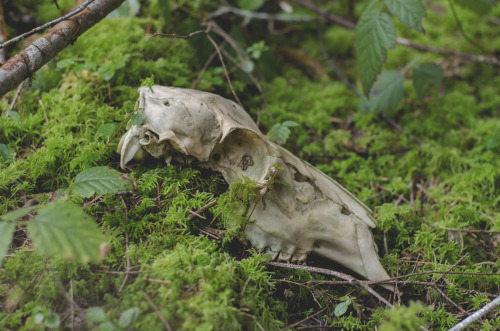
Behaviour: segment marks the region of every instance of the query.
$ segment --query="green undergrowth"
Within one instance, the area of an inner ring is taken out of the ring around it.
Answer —
[[[101,264],[84,265],[39,255],[21,226],[16,232],[11,249],[0,271],[0,329],[29,330],[51,326],[55,315],[60,319],[59,328],[124,329],[131,324],[135,330],[165,328],[164,319],[175,330],[276,330],[303,319],[323,309],[322,313],[300,325],[318,326],[315,321],[350,330],[415,330],[421,325],[434,330],[446,330],[496,296],[500,285],[499,267],[500,195],[499,79],[497,67],[445,58],[399,46],[390,54],[384,70],[401,70],[416,57],[421,62],[437,61],[444,67],[443,87],[420,100],[410,82],[412,68],[405,75],[405,100],[386,114],[403,128],[401,133],[377,113],[358,114],[358,97],[336,78],[323,63],[316,39],[316,25],[306,24],[291,37],[276,35],[265,36],[269,47],[255,63],[273,119],[269,116],[258,91],[241,71],[229,65],[235,89],[252,118],[259,119],[264,134],[276,123],[297,122],[284,146],[333,178],[373,209],[379,226],[373,231],[383,265],[391,276],[417,274],[400,280],[415,283],[398,285],[398,296],[374,287],[396,307],[383,308],[369,293],[349,285],[318,283],[332,278],[302,270],[280,269],[264,265],[268,258],[242,244],[244,228],[254,204],[255,183],[243,180],[228,188],[221,175],[181,164],[170,165],[151,159],[124,170],[137,184],[133,191],[87,198],[69,197],[99,224],[110,249]],[[13,160],[0,163],[0,215],[24,206],[35,198],[42,205],[55,198],[73,183],[78,172],[98,165],[119,169],[119,156],[115,151],[138,96],[136,90],[144,79],[151,78],[157,84],[190,88],[214,48],[202,38],[188,40],[157,37],[149,41],[146,31],[189,33],[199,28],[196,5],[181,2],[169,19],[152,14],[160,3],[155,0],[142,7],[141,17],[118,17],[102,21],[37,73],[21,93],[13,109],[0,118],[0,143],[12,149]],[[451,13],[439,9],[447,3],[439,0],[424,24],[428,35],[422,36],[395,24],[399,35],[426,44],[469,52],[468,43],[460,38]],[[352,30],[325,26],[325,46],[351,81],[356,81]],[[495,48],[497,44],[487,43],[498,30],[459,7],[467,31],[485,46]],[[212,62],[197,87],[232,98],[219,62]],[[310,52],[301,65],[284,56],[278,45],[285,45]],[[230,35],[247,48],[259,41],[235,24]],[[498,309],[473,327],[488,330],[500,328]],[[311,256],[306,263],[350,273],[339,265]],[[203,213],[207,220],[188,216],[217,198],[218,203]],[[259,22],[251,21],[247,31],[267,31]],[[14,92],[2,99],[1,109],[8,109]],[[320,64],[313,67],[324,75],[311,74],[311,58]],[[432,274],[423,272],[450,270],[458,273]],[[338,1],[333,8],[344,9],[346,1]],[[438,289],[418,282],[439,283]],[[221,19],[220,26],[229,29],[229,23]],[[498,6],[490,14],[498,20]],[[273,4],[266,4],[263,9],[273,11]],[[355,7],[354,14],[359,15],[362,8]],[[277,64],[273,70],[266,70],[270,64]]]

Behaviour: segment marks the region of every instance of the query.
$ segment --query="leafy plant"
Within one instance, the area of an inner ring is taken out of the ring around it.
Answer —
[[[57,256],[83,263],[91,262],[98,263],[103,257],[103,250],[104,238],[95,221],[85,213],[77,206],[60,199],[45,206],[33,206],[12,211],[0,217],[0,265],[11,243],[16,224],[25,223],[21,218],[33,211],[39,212],[31,221],[27,222],[27,229],[29,236],[40,253],[48,257]],[[96,194],[116,193],[120,191],[132,189],[133,183],[131,179],[108,167],[95,167],[83,171],[76,176],[74,184],[70,187],[70,191],[82,197],[89,197]]]
[[[274,140],[279,140],[282,142],[280,143],[285,143],[288,139],[291,133],[290,127],[291,128],[296,127],[300,125],[296,122],[289,120],[281,123],[277,123],[272,126],[268,133],[268,135],[269,139]]]
[[[360,98],[358,109],[363,112],[370,111],[380,112],[395,108],[403,98],[403,86],[404,80],[401,74],[394,71],[382,73],[377,79],[387,58],[388,51],[395,47],[397,39],[395,27],[389,15],[382,11],[384,6],[406,26],[421,33],[425,33],[422,24],[422,19],[426,17],[426,10],[420,0],[384,0],[383,4],[380,0],[373,0],[364,11],[356,27],[356,54],[360,77],[364,92],[370,99]],[[419,88],[423,89],[426,71],[421,70],[417,72],[419,79]]]

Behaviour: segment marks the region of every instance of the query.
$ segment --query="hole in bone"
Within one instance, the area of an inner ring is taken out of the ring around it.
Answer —
[[[221,156],[219,155],[221,154],[215,153],[212,157],[213,161],[217,162],[219,161]]]
[[[342,206],[341,213],[345,215],[351,215],[352,213],[349,209],[344,206]]]
[[[170,104],[169,100],[166,100],[162,101],[162,104],[167,107],[171,106],[170,105]]]
[[[247,153],[245,153],[242,157],[240,161],[237,165],[244,170],[245,170],[250,166],[254,165],[254,162],[252,156]]]

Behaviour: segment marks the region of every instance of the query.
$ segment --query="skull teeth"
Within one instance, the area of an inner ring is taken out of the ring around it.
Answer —
[[[290,262],[304,264],[307,258],[307,253],[300,253],[296,252],[291,254],[289,253],[279,251],[275,251],[269,247],[266,249],[266,253],[270,256],[272,260],[280,260]]]

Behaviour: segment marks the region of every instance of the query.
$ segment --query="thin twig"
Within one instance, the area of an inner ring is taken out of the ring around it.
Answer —
[[[152,300],[147,293],[144,292],[144,296],[150,305],[151,305],[155,312],[158,316],[165,327],[168,331],[172,331],[173,330],[169,323],[168,322],[159,310],[155,303]]]
[[[126,271],[125,276],[121,285],[118,291],[118,293],[122,292],[127,281],[129,276],[130,266],[130,259],[127,253],[128,253],[129,245],[128,233],[126,233]]]
[[[393,305],[384,298],[370,287],[368,281],[359,280],[349,275],[328,269],[306,266],[291,264],[282,263],[276,262],[267,262],[264,264],[284,268],[302,270],[333,276],[343,279],[349,282],[350,285],[359,285],[370,293],[386,305],[392,307]]]
[[[217,204],[217,200],[213,200],[196,211],[195,212],[188,209],[187,210],[192,214],[188,216],[189,219],[193,219],[195,217],[199,217],[203,219],[207,219],[206,218],[200,215],[202,213],[216,204]]]
[[[154,33],[148,40],[148,41],[157,36],[162,36],[174,38],[181,38],[186,39],[198,34],[205,34],[207,38],[214,47],[218,55],[226,77],[228,83],[232,93],[235,99],[242,108],[243,106],[236,93],[233,86],[226,67],[223,57],[219,48],[216,42],[212,38],[209,33],[212,28],[212,22],[206,24],[207,28],[205,30],[201,30],[190,33],[187,35],[168,34],[160,33]]]
[[[313,314],[300,321],[299,321],[288,326],[279,330],[280,331],[284,331],[295,327],[298,326],[303,323],[307,321],[324,312],[327,309],[322,309]]]
[[[37,98],[38,102],[40,105],[43,111],[46,123],[47,125],[48,123],[48,119],[45,107],[42,101],[38,96]]]
[[[82,11],[95,0],[88,0],[84,2],[84,3],[74,10],[65,15],[61,17],[29,31],[9,40],[5,42],[0,45],[0,49],[24,39],[34,34],[47,28],[52,27],[61,22]]]
[[[497,307],[500,306],[500,296],[499,296],[487,304],[482,308],[475,312],[471,315],[447,331],[457,331],[462,330],[466,328],[480,318]]]
[[[322,31],[321,24],[322,23],[318,22],[318,36],[317,36],[320,47],[320,51],[330,67],[334,70],[335,73],[342,82],[352,91],[359,97],[362,97],[362,95],[355,87],[342,73],[329,56],[324,46],[323,34]]]
[[[186,208],[186,210],[190,213],[189,218],[191,219],[195,217],[196,217],[206,220],[206,217],[203,216],[194,211],[190,210],[192,209]]]
[[[154,279],[146,277],[145,278],[141,278],[141,279],[146,281],[151,282],[162,284],[169,284],[172,282],[169,280],[164,280]]]
[[[468,252],[460,258],[456,263],[449,267],[449,268],[446,273],[441,274],[434,282],[435,285],[438,282],[454,268],[467,257],[470,253]]]
[[[444,298],[456,308],[463,314],[467,312],[464,309],[458,305],[450,298],[438,287],[434,285],[433,287],[436,291],[440,293],[443,298]]]
[[[380,117],[381,117],[388,123],[401,133],[405,133],[404,132],[403,128],[394,121],[387,115],[384,113],[380,113]],[[412,134],[408,134],[409,137],[420,146],[423,144],[422,140],[421,140],[417,137],[413,136]]]
[[[453,3],[453,0],[448,0],[449,5],[460,32],[464,38],[465,39],[472,45],[478,48],[481,52],[486,53],[488,52],[478,43],[469,37],[465,32],[456,12],[455,7]]]
[[[243,311],[240,308],[240,312],[243,314],[252,318],[261,331],[266,331],[263,326],[259,323],[256,317],[251,314],[248,313]]]
[[[461,229],[445,227],[440,226],[432,224],[429,224],[429,226],[440,229],[451,231],[455,231],[471,233],[486,233],[499,234],[500,232],[500,231],[490,230],[471,229]]]
[[[200,71],[200,72],[195,80],[194,82],[193,80],[192,88],[195,89],[197,85],[200,81],[208,67],[217,54],[217,51],[214,51],[208,58],[204,65]],[[220,48],[222,50],[224,46],[225,45],[221,45]]]
[[[17,89],[13,99],[9,107],[8,112],[12,111],[15,105],[20,94],[24,84],[26,80],[23,80],[19,85]],[[4,115],[3,113],[2,116]]]
[[[109,274],[119,274],[119,275],[123,274],[138,275],[144,273],[141,271],[120,271],[110,270],[102,269],[97,271],[100,273]]]
[[[481,211],[478,211],[480,215],[481,214],[484,217],[490,220],[491,221],[496,223],[498,221],[496,220],[490,216],[486,214]]]
[[[267,99],[264,94],[263,90],[259,82],[251,72],[243,65],[227,52],[223,50],[222,49],[223,54],[232,62],[239,68],[246,73],[249,78],[250,78],[257,89],[261,95],[262,100],[270,118],[272,122],[275,122],[274,118],[271,111],[267,101]]]
[[[207,19],[210,19],[230,13],[240,16],[244,17],[248,21],[252,19],[263,20],[277,21],[288,22],[310,22],[316,19],[309,16],[302,15],[284,14],[276,14],[261,12],[255,12],[241,9],[233,7],[222,6],[212,13],[208,15]]]

